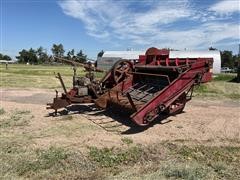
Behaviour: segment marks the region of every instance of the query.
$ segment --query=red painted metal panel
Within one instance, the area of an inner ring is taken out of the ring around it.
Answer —
[[[192,64],[192,66],[190,70],[188,70],[181,75],[168,86],[160,92],[159,91],[159,95],[158,95],[146,104],[144,106],[131,116],[132,120],[138,124],[141,125],[146,125],[149,123],[144,119],[146,115],[152,111],[154,111],[161,106],[167,107],[183,93],[191,88],[194,84],[195,83],[197,74],[204,74],[205,70],[205,68],[206,60],[199,60],[199,62]]]

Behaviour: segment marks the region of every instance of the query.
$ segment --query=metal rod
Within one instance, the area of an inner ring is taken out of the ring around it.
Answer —
[[[67,94],[67,91],[65,85],[63,81],[60,73],[57,73],[59,79],[62,87],[63,89],[65,94]]]
[[[126,95],[131,105],[135,112],[136,110],[137,112],[137,109],[129,93],[126,94]]]
[[[132,87],[128,88],[131,89],[124,92],[122,93],[124,94],[128,92],[131,92],[135,90],[134,87],[135,87],[140,83],[138,83],[134,84]],[[122,89],[122,91],[123,91],[123,90]]]

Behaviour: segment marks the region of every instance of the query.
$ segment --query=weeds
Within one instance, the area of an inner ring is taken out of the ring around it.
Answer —
[[[76,152],[72,152],[60,147],[51,146],[51,147],[44,149],[39,149],[23,148],[20,143],[17,145],[10,140],[6,141],[1,141],[0,152],[0,164],[1,168],[0,175],[0,179],[17,179],[21,178],[40,179],[63,179],[67,177],[70,179],[80,179],[92,176],[94,171],[96,170],[95,166],[80,153]],[[14,148],[12,146],[13,144]]]
[[[165,177],[170,178],[184,179],[193,180],[202,179],[206,177],[207,173],[206,169],[205,169],[202,167],[197,166],[199,165],[193,164],[188,165],[184,164],[171,164],[166,167],[162,168],[163,174]]]
[[[31,113],[29,110],[17,110],[16,109],[15,114],[20,115],[27,115]]]
[[[238,171],[240,167],[240,147],[233,147],[229,146],[223,147],[211,147],[201,146],[189,147],[184,145],[179,147],[179,146],[173,151],[170,152],[177,157],[182,161],[188,161],[190,160],[197,163],[201,167],[207,167],[211,170],[214,175],[214,173],[218,174],[213,176],[224,178],[223,177],[226,179],[231,179],[231,177],[235,177],[238,173]],[[231,168],[228,167],[230,166]]]
[[[210,162],[208,163],[215,162],[220,162],[218,161],[229,163],[233,163],[235,162],[240,163],[240,147],[210,147],[206,148],[205,146],[197,146],[192,148],[184,145],[177,149],[176,149],[175,153],[180,157],[186,159],[193,159],[197,161],[198,162],[203,162],[201,163]]]
[[[240,99],[240,94],[236,93],[232,93],[225,96],[231,99]]]
[[[6,114],[5,113],[5,112],[4,108],[0,108],[0,115]]]
[[[77,150],[72,151],[59,147],[52,146],[49,148],[35,150],[27,147],[28,142],[23,145],[16,142],[20,142],[21,138],[13,140],[12,138],[1,142],[0,151],[0,165],[3,169],[0,172],[0,178],[7,177],[17,179],[21,178],[46,179],[63,179],[67,177],[70,179],[79,179],[83,178],[87,179],[91,178],[94,179],[98,178],[103,180],[106,176],[110,176],[114,179],[121,174],[126,179],[131,179],[137,175],[149,179],[159,179],[163,178],[178,179],[187,179],[191,180],[198,179],[239,179],[240,157],[240,147],[225,147],[189,146],[184,146],[166,142],[166,143],[153,146],[130,146],[124,149],[118,148],[105,148],[89,147],[89,152],[86,157]]]
[[[30,115],[30,111],[27,111],[17,110],[11,114],[9,118],[7,118],[3,119],[0,123],[0,128],[15,127],[20,126],[24,126],[28,125],[30,119],[34,117],[32,116],[28,116]]]
[[[17,173],[20,175],[26,174],[26,173],[31,171],[34,172],[42,170],[49,169],[54,166],[61,164],[61,161],[66,159],[68,156],[67,152],[60,148],[52,147],[48,148],[50,149],[44,150],[37,150],[36,153],[36,159],[35,161],[29,160],[23,161],[22,160],[21,165],[17,166]]]
[[[124,137],[120,140],[122,140],[122,142],[128,145],[132,144],[133,142],[133,140],[129,138],[125,137]]]
[[[134,146],[136,147],[132,147],[125,150],[118,149],[112,148],[107,148],[99,149],[95,147],[90,147],[89,158],[98,163],[102,167],[111,167],[116,166],[122,164],[128,164],[136,161],[141,155],[141,151],[142,151],[140,147]]]
[[[217,162],[212,164],[212,168],[213,168],[215,172],[220,173],[224,172],[227,168],[225,163],[224,163],[220,161],[221,162]]]

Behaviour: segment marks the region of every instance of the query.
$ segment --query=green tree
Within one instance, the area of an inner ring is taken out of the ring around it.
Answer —
[[[19,63],[26,63],[37,64],[38,62],[37,52],[33,49],[31,48],[28,50],[23,49],[23,50],[19,52],[19,56],[16,56],[17,60],[18,58]]]
[[[232,51],[229,51],[225,50],[221,52],[221,65],[222,67],[226,67],[233,68],[234,66],[234,61]]]
[[[234,55],[233,57],[234,67],[236,67],[237,68],[240,64],[240,55]]]
[[[10,61],[11,59],[11,57],[7,55],[1,54],[0,52],[0,60],[5,60]]]
[[[67,56],[67,58],[71,60],[72,59],[74,59],[75,55],[75,50],[73,49],[70,51],[68,51]]]
[[[48,62],[49,57],[48,56],[46,52],[45,53],[43,47],[40,46],[36,51],[37,59],[38,57],[38,63],[41,63]]]
[[[76,54],[76,59],[74,60],[81,63],[85,63],[87,60],[87,55],[84,54],[82,50],[81,50]]]
[[[57,46],[57,44],[53,44],[52,48],[51,51],[52,49],[52,54],[57,57],[63,57],[64,56],[64,52],[65,52],[64,48],[62,44],[58,44]]]

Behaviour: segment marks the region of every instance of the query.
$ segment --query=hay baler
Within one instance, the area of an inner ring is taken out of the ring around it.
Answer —
[[[169,51],[165,49],[149,48],[144,55],[140,55],[138,62],[133,62],[126,60],[117,61],[114,65],[105,75],[100,81],[96,81],[88,72],[88,76],[80,79],[75,77],[74,87],[68,92],[67,92],[59,73],[59,76],[64,92],[61,97],[56,96],[53,103],[49,104],[48,108],[53,109],[57,112],[57,109],[68,106],[72,103],[86,103],[93,102],[99,107],[105,109],[109,107],[120,108],[122,110],[130,112],[130,118],[137,124],[141,126],[146,126],[162,114],[166,114],[170,115],[183,112],[186,102],[190,100],[192,96],[194,86],[204,82],[210,81],[212,77],[212,71],[213,59],[208,57],[204,58],[175,58],[173,59],[169,58]]]

